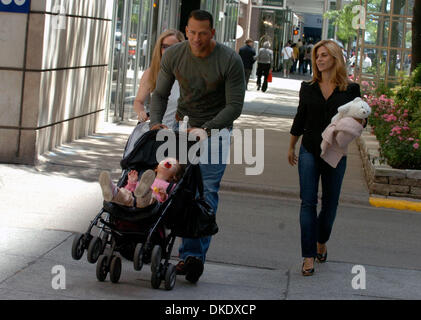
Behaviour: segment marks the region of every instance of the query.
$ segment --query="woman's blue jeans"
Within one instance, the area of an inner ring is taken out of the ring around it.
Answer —
[[[200,158],[199,164],[202,175],[204,190],[204,196],[206,200],[213,209],[216,214],[219,200],[218,193],[220,187],[220,183],[224,174],[226,164],[229,159],[226,158],[229,154],[231,130],[225,129],[221,131],[221,138],[212,136],[205,141],[205,149],[207,154]],[[190,238],[183,238],[179,250],[179,256],[181,260],[185,260],[187,257],[192,256],[200,258],[204,263],[206,258],[206,254],[210,246],[211,236],[196,239]]]
[[[346,156],[342,157],[336,168],[332,167],[319,157],[316,157],[301,145],[299,153],[298,168],[299,173],[301,205],[300,212],[301,241],[302,257],[315,257],[317,253],[317,242],[324,244],[329,240],[336,215],[342,183],[346,167]],[[318,191],[319,181],[321,177],[322,188],[321,211],[317,216]]]

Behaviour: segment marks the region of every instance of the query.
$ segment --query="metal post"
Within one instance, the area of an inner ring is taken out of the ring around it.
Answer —
[[[322,40],[328,39],[327,38],[328,34],[328,19],[324,18],[323,17],[322,34]],[[327,12],[329,9],[329,0],[324,0],[324,4],[323,13]]]

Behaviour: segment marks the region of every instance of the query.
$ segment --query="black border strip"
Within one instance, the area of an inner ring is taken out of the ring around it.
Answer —
[[[38,130],[53,126],[66,122],[80,118],[86,117],[99,112],[105,111],[105,108],[103,108],[81,115],[62,120],[46,125],[45,125],[38,127],[22,127],[20,122],[20,126],[6,126],[0,125],[0,129],[13,130],[19,130],[19,134],[20,136],[20,131],[25,130]]]
[[[56,16],[60,15],[62,16],[74,18],[79,18],[96,20],[105,21],[112,21],[112,19],[102,18],[100,17],[84,16],[72,14],[60,14],[59,12],[41,11],[35,10],[31,10],[30,13],[33,14],[46,14]]]
[[[23,68],[9,67],[0,67],[0,71],[21,71],[26,72],[24,71],[31,72],[41,72],[58,71],[79,69],[92,68],[109,67],[109,64],[91,65],[82,66],[68,67],[57,68],[43,69],[37,69],[25,68],[26,64],[26,58],[24,64]],[[26,43],[25,45],[25,50],[26,48]]]

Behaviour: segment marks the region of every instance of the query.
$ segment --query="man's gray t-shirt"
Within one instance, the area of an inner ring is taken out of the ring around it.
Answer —
[[[177,117],[182,120],[185,115],[189,116],[189,126],[196,127],[221,129],[231,126],[235,119],[240,116],[243,106],[245,90],[245,80],[242,60],[238,54],[232,49],[217,43],[210,55],[204,58],[197,57],[192,54],[188,40],[168,48],[162,58],[160,71],[158,75],[156,87],[152,95],[150,113],[150,126],[160,123],[165,112],[167,101],[173,83],[177,78],[180,88],[180,96],[178,100]]]

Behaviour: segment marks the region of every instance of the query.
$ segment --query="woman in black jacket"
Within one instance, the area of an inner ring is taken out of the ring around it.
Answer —
[[[321,134],[328,125],[340,106],[360,96],[360,89],[358,84],[350,82],[347,76],[341,49],[333,40],[322,40],[315,45],[312,52],[313,76],[311,81],[302,83],[299,95],[299,106],[290,131],[291,135],[287,161],[292,165],[298,164],[301,205],[300,212],[301,244],[303,261],[302,272],[304,276],[312,275],[314,271],[314,262],[316,258],[320,262],[325,262],[327,258],[327,250],[326,243],[329,239],[336,214],[342,182],[346,167],[346,155],[341,159],[336,168],[332,167],[320,158],[322,138]],[[320,212],[317,216],[318,188],[320,177],[322,184],[322,200]],[[296,155],[295,148],[298,138],[303,135],[298,158]]]

